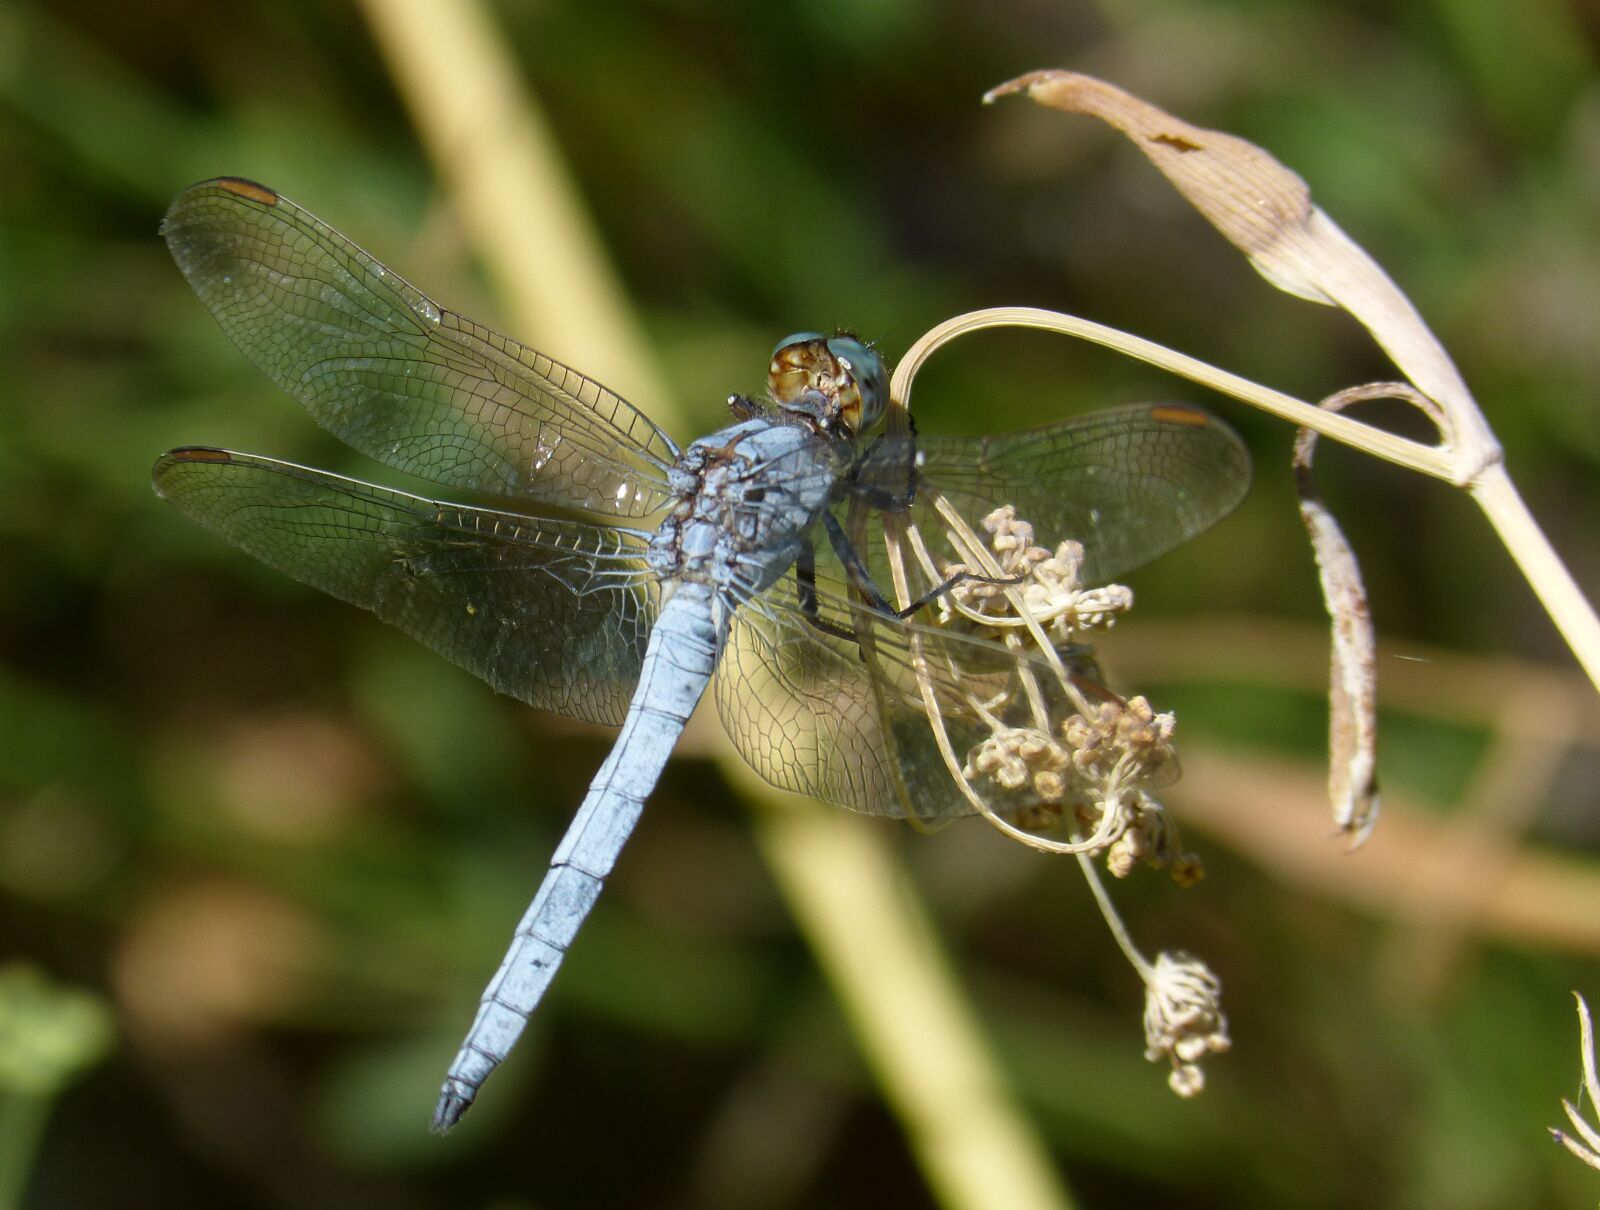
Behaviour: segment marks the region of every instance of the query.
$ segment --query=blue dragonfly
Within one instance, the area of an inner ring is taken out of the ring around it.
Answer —
[[[946,534],[949,510],[974,519],[1010,504],[1042,533],[1083,542],[1085,582],[1103,582],[1190,538],[1229,512],[1248,486],[1249,460],[1236,435],[1205,412],[1181,405],[1138,405],[999,436],[966,439],[887,431],[888,383],[879,355],[851,334],[802,333],[780,342],[769,361],[767,398],[730,397],[732,424],[683,448],[620,396],[571,368],[442,307],[313,215],[265,185],[222,177],[187,188],[172,201],[161,230],[179,267],[232,342],[326,428],[365,456],[476,502],[429,498],[254,454],[204,447],[175,448],[154,465],[155,490],[182,512],[273,567],[376,614],[500,690],[538,708],[621,729],[555,854],[445,1078],[432,1123],[449,1130],[512,1047],[594,904],[692,709],[711,684],[735,747],[772,784],[870,814],[936,820],[972,812],[928,723],[933,709],[949,744],[973,746],[1004,722],[1005,683],[1048,683],[1038,653],[937,623],[935,606],[973,571],[942,571],[957,560],[894,560],[896,533]],[[881,587],[899,575],[893,603]]]

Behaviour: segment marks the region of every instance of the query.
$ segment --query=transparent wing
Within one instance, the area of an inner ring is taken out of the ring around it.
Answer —
[[[981,535],[981,518],[1001,505],[1014,505],[1017,517],[1032,523],[1037,543],[1051,549],[1066,538],[1082,542],[1085,552],[1083,579],[1089,585],[1104,583],[1183,543],[1226,516],[1242,499],[1251,481],[1248,452],[1233,431],[1206,411],[1186,405],[1138,405],[1101,412],[1029,430],[978,438],[941,436],[885,437],[872,446],[858,476],[858,486],[875,498],[899,493],[915,496],[907,516],[926,534],[942,534],[944,526],[930,506],[940,492]],[[882,569],[880,533],[868,536],[863,556],[876,574]]]
[[[665,498],[665,472],[678,455],[674,443],[644,415],[600,383],[440,306],[313,215],[264,186],[231,177],[194,185],[174,198],[161,231],[179,267],[233,342],[278,385],[302,403],[315,419],[351,446],[392,467],[454,489],[558,504],[616,516],[643,517],[659,509]]]
[[[536,706],[588,721],[620,726],[638,677],[649,631],[659,606],[658,586],[642,562],[647,538],[632,531],[442,503],[272,459],[215,449],[183,448],[164,454],[153,470],[155,490],[186,514],[273,567],[376,614],[503,692]]]
[[[722,722],[744,758],[772,784],[869,814],[934,820],[972,813],[975,809],[959,790],[929,720],[925,683],[957,767],[992,730],[982,711],[994,720],[1023,726],[1026,708],[1020,684],[1029,679],[1050,709],[1060,714],[1062,703],[1052,671],[1040,656],[1014,651],[1001,644],[896,619],[828,592],[819,592],[814,616],[799,608],[797,579],[793,571],[736,611],[714,684]]]
[[[837,551],[820,528],[814,536],[816,619],[800,608],[801,586],[794,571],[737,612],[715,687],[724,722],[744,757],[772,783],[865,812],[933,819],[972,811],[950,771],[999,725],[1029,726],[1028,685],[1049,716],[1069,710],[1052,670],[1037,651],[889,617],[866,605]],[[851,550],[884,596],[896,599],[889,551],[894,545],[907,604],[943,583],[945,563],[963,561],[936,506],[943,501],[985,542],[982,517],[1006,504],[1034,526],[1034,543],[1051,549],[1067,538],[1084,543],[1083,584],[1099,584],[1169,550],[1218,521],[1240,501],[1249,483],[1249,457],[1236,436],[1208,413],[1185,406],[1139,405],[995,438],[887,437],[876,442],[856,468],[854,496],[839,514]],[[948,755],[937,743],[919,683],[929,685],[948,740]],[[1071,666],[1072,649],[1060,652],[1090,697],[1105,693]]]

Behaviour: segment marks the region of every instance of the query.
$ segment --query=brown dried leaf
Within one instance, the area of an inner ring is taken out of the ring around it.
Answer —
[[[1303,427],[1297,431],[1293,465],[1302,518],[1311,541],[1331,627],[1329,799],[1336,827],[1352,838],[1352,848],[1362,845],[1375,827],[1379,806],[1376,766],[1376,653],[1371,615],[1357,559],[1335,518],[1323,503],[1315,487],[1312,464],[1317,434]],[[1350,404],[1379,398],[1404,398],[1437,419],[1438,407],[1405,384],[1374,384],[1342,391],[1320,402],[1323,408],[1338,413]]]
[[[1319,499],[1302,494],[1300,507],[1317,562],[1322,590],[1332,626],[1331,645],[1329,763],[1329,797],[1336,828],[1352,837],[1352,847],[1362,845],[1376,824],[1379,802],[1376,774],[1376,667],[1373,629],[1357,560],[1335,519]]]
[[[1392,359],[1423,393],[1442,404],[1449,419],[1445,431],[1456,461],[1455,480],[1463,485],[1500,456],[1499,447],[1454,365],[1407,298],[1381,268],[1313,202],[1305,181],[1261,148],[1237,136],[1192,125],[1104,81],[1076,73],[1049,69],[1025,75],[989,91],[985,101],[1019,92],[1046,106],[1098,118],[1124,132],[1168,179],[1275,286],[1306,299],[1343,308],[1364,325]]]
[[[1037,71],[999,86],[985,96],[986,102],[1021,90],[1042,105],[1100,118],[1125,133],[1215,227],[1251,259],[1256,268],[1282,289],[1330,306],[1336,301],[1319,288],[1313,276],[1297,272],[1293,258],[1283,254],[1283,243],[1295,232],[1304,229],[1314,209],[1306,182],[1262,149],[1237,136],[1192,125],[1104,81],[1086,75],[1062,71]]]

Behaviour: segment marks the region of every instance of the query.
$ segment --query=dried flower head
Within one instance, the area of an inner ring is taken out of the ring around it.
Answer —
[[[1101,703],[1092,719],[1082,714],[1071,715],[1061,727],[1062,738],[1073,752],[1073,766],[1100,788],[1103,797],[1114,797],[1128,790],[1171,784],[1178,774],[1177,757],[1172,742],[1176,721],[1171,713],[1156,714],[1144,697],[1138,695],[1126,701],[1116,700]]]
[[[1208,1053],[1224,1053],[1231,1047],[1226,1020],[1220,1009],[1221,982],[1202,962],[1187,955],[1163,952],[1147,973],[1145,1018],[1146,1058],[1153,1062],[1166,1058],[1172,1067],[1168,1082],[1172,1090],[1181,1097],[1191,1097],[1204,1089],[1204,1076],[1198,1062]]]
[[[950,542],[963,561],[934,558],[916,535],[911,539],[927,575],[960,580],[937,601],[937,626],[962,636],[978,636],[1028,658],[1006,675],[971,676],[959,668],[946,683],[967,718],[980,721],[982,738],[968,744],[958,767],[940,710],[929,710],[929,721],[943,737],[947,761],[971,804],[1001,831],[1044,850],[1076,854],[1117,942],[1147,984],[1146,1035],[1149,1056],[1167,1055],[1173,1066],[1168,1084],[1180,1095],[1193,1096],[1204,1086],[1198,1059],[1228,1047],[1226,1026],[1216,1005],[1221,987],[1198,960],[1162,954],[1153,965],[1136,952],[1090,861],[1102,857],[1111,876],[1124,877],[1141,865],[1170,869],[1179,885],[1191,885],[1202,877],[1199,858],[1182,850],[1175,822],[1152,792],[1179,777],[1174,715],[1157,712],[1142,695],[1123,700],[1104,689],[1090,649],[1076,641],[1078,631],[1109,627],[1133,602],[1125,586],[1083,587],[1084,548],[1078,541],[1064,540],[1052,551],[1035,543],[1033,526],[1007,505],[984,517],[982,539],[951,510],[944,513]],[[1065,830],[1064,841],[1045,834]]]
[[[1079,578],[1085,554],[1081,543],[1071,539],[1061,542],[1053,552],[1034,543],[1033,525],[1016,517],[1014,508],[1008,504],[984,517],[981,525],[989,535],[988,548],[994,555],[1000,572],[999,577],[963,563],[949,563],[942,569],[948,578],[964,572],[985,577],[960,582],[941,603],[941,625],[960,615],[979,625],[1016,626],[1024,620],[1013,603],[1012,591],[1019,597],[1028,619],[1046,628],[1056,644],[1067,644],[1077,630],[1107,629],[1134,603],[1131,590],[1119,584],[1086,589]],[[999,583],[1002,579],[1021,583]]]
[[[1563,1097],[1562,1106],[1577,1136],[1555,1128],[1550,1131],[1553,1138],[1579,1159],[1593,1168],[1600,1170],[1600,1130],[1583,1118],[1574,1104]],[[1582,996],[1574,993],[1577,1004],[1580,1026],[1580,1045],[1583,1076],[1583,1088],[1592,1105],[1600,1104],[1600,1072],[1597,1072],[1593,1026],[1588,1007]]]

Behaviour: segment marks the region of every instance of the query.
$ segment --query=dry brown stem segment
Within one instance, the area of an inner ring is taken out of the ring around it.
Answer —
[[[1292,462],[1302,518],[1311,541],[1331,627],[1329,798],[1337,830],[1351,837],[1353,848],[1363,844],[1376,824],[1379,806],[1376,761],[1377,732],[1376,711],[1377,689],[1376,639],[1359,563],[1340,526],[1316,490],[1312,468],[1317,433],[1303,427],[1297,431]],[[1438,422],[1438,410],[1431,400],[1406,384],[1379,383],[1347,389],[1323,400],[1319,406],[1336,413],[1355,403],[1381,399],[1405,399]]]

